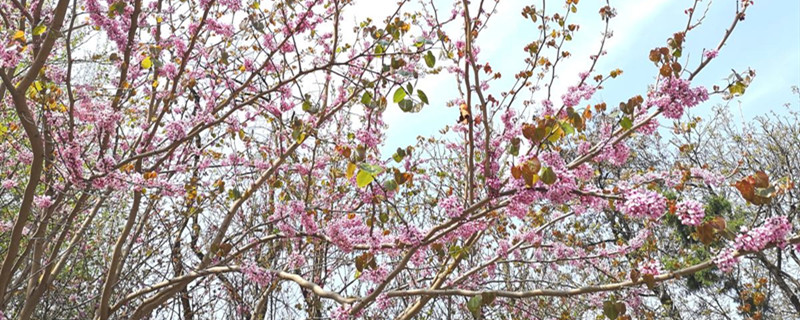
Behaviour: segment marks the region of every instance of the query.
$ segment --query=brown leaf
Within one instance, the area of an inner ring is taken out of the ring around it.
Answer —
[[[630,277],[631,281],[635,284],[639,282],[641,274],[639,270],[633,269],[630,273]]]
[[[651,289],[651,290],[655,288],[656,284],[654,277],[654,275],[650,274],[646,274],[642,276],[644,282],[645,282],[649,289]]]
[[[715,234],[713,226],[709,223],[703,223],[703,224],[697,227],[697,234],[699,239],[703,244],[707,245],[714,241],[714,234]]]
[[[722,231],[725,230],[726,226],[726,222],[724,218],[720,216],[716,216],[718,217],[715,217],[707,223],[714,229],[718,231]]]
[[[670,77],[673,71],[671,67],[667,64],[664,64],[660,69],[660,75],[664,77]]]
[[[511,169],[512,178],[513,176],[515,179],[519,179],[521,176],[522,172],[519,166],[513,166]]]
[[[527,123],[523,123],[522,128],[522,132],[524,137],[530,140],[534,140],[534,136],[536,127],[532,125]]]

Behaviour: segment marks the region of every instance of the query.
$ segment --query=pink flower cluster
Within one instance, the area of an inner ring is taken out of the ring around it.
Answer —
[[[247,262],[242,265],[241,271],[245,276],[248,280],[261,286],[265,286],[269,285],[272,280],[272,275],[269,271],[262,268],[258,266],[252,262]]]
[[[656,106],[662,111],[665,117],[672,119],[678,119],[683,115],[685,107],[693,107],[708,99],[708,92],[703,86],[692,88],[690,86],[690,81],[674,77],[671,77],[664,80],[658,89],[648,94],[649,101],[647,102],[648,107]]]
[[[15,68],[18,64],[21,57],[21,48],[19,44],[15,41],[8,41],[5,43],[0,42],[0,68]]]
[[[438,206],[443,209],[448,217],[453,218],[460,216],[463,212],[463,207],[460,202],[458,198],[454,196],[450,196],[450,197],[440,200]]]
[[[649,260],[641,266],[641,270],[640,268],[642,274],[657,275],[661,273],[662,271],[661,265],[658,261],[654,260]]]
[[[634,189],[626,194],[624,203],[620,209],[623,214],[633,218],[644,218],[657,219],[662,216],[666,208],[666,198],[662,195],[656,192],[642,189]]]
[[[370,228],[364,224],[359,216],[357,216],[351,219],[343,217],[332,222],[325,228],[325,233],[335,245],[345,252],[348,253],[352,251],[354,245],[360,242],[366,242],[369,240]]]
[[[720,270],[724,272],[728,272],[732,271],[733,267],[738,263],[738,258],[734,254],[734,249],[725,249],[718,254],[713,260],[715,264]]]
[[[347,320],[354,319],[361,315],[363,311],[359,312],[359,314],[355,316],[350,316],[350,312],[352,308],[350,305],[340,305],[337,309],[333,310],[330,314],[330,318],[334,320]]]
[[[718,51],[713,49],[704,52],[704,56],[708,59],[712,59],[718,56]]]
[[[585,100],[591,99],[592,95],[596,92],[596,88],[583,83],[580,87],[570,86],[565,94],[561,97],[563,102],[565,106],[569,107],[573,107],[577,105],[582,99]]]
[[[685,200],[677,204],[676,209],[676,214],[680,220],[682,224],[689,226],[695,226],[700,225],[705,215],[705,211],[702,204],[697,201],[693,200]]]
[[[597,162],[606,161],[611,164],[616,166],[620,166],[624,164],[627,160],[630,154],[630,148],[622,141],[618,143],[613,145],[609,144],[605,146],[602,150],[593,160]]]
[[[2,182],[2,187],[5,189],[10,189],[14,188],[17,184],[16,181],[9,179],[7,179]]]
[[[35,196],[34,198],[34,202],[37,207],[42,208],[46,208],[50,207],[53,203],[53,201],[50,196],[49,196],[43,195],[45,196]]]
[[[645,135],[649,135],[654,133],[658,128],[659,124],[657,118],[653,118],[646,123],[640,126],[636,131]],[[636,117],[635,122],[636,124],[643,122],[648,114],[644,113]]]
[[[620,248],[619,252],[624,254],[632,252],[642,247],[650,236],[652,235],[652,230],[645,228],[639,231],[635,237],[630,240],[627,246]]]
[[[742,227],[741,232],[735,239],[735,247],[737,250],[756,251],[763,249],[769,244],[773,243],[782,247],[786,245],[785,236],[791,232],[792,226],[786,216],[776,216],[768,219],[762,226],[749,230],[745,227]]]
[[[724,176],[714,173],[705,169],[699,168],[691,168],[690,172],[693,177],[701,178],[707,184],[711,186],[717,186],[721,185],[724,181]]]

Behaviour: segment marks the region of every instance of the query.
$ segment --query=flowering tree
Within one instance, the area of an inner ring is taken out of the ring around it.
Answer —
[[[501,318],[505,319],[603,317],[615,319],[674,317],[719,295],[709,289],[674,304],[669,292],[685,277],[708,287],[721,279],[753,280],[751,290],[719,309],[741,302],[741,313],[755,318],[767,311],[758,290],[776,284],[798,312],[796,277],[785,277],[784,267],[797,271],[796,198],[790,163],[771,173],[770,162],[734,167],[729,159],[709,164],[695,154],[659,155],[642,141],[657,137],[658,120],[683,120],[685,112],[717,94],[727,99],[743,94],[756,73],[735,73],[727,82],[703,85],[692,83],[729,40],[752,2],[738,2],[720,39],[694,59],[682,59],[685,41],[703,21],[706,3],[696,0],[665,45],[641,56],[653,62],[653,84],[620,103],[585,104],[622,70],[597,70],[616,12],[608,1],[598,7],[605,29],[594,53],[569,53],[569,44],[580,27],[572,22],[575,15],[599,12],[576,0],[524,6],[522,16],[537,32],[520,47],[528,54],[507,88],[498,83],[504,77],[479,56],[481,34],[491,20],[496,2],[397,1],[393,15],[381,20],[353,16],[355,3],[345,0],[269,1],[211,0],[11,0],[0,3],[0,112],[1,212],[0,319],[281,318]],[[386,109],[416,112],[430,102],[418,79],[446,72],[454,75],[453,123],[436,136],[386,155],[381,148],[387,126]],[[573,83],[557,76],[559,65],[574,57],[587,58],[587,68]],[[743,256],[757,257],[770,276],[731,276]],[[731,203],[757,215],[730,214]],[[794,266],[780,258],[785,254],[794,257]],[[567,88],[559,98],[553,91]]]

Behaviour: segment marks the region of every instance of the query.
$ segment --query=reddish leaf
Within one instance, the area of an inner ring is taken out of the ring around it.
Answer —
[[[754,181],[754,186],[758,188],[768,188],[769,186],[769,178],[767,174],[762,171],[758,171],[752,176]]]

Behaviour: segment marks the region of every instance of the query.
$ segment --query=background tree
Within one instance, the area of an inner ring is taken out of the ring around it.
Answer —
[[[598,69],[616,12],[609,1],[592,9],[576,0],[525,6],[521,17],[538,32],[520,46],[529,54],[506,88],[499,73],[480,57],[480,39],[498,3],[455,1],[445,10],[439,2],[398,1],[393,14],[379,21],[357,16],[353,1],[121,0],[12,1],[0,3],[0,118],[1,203],[0,319],[105,319],[448,318],[675,318],[702,310],[707,317],[730,318],[734,309],[745,317],[791,317],[797,305],[797,246],[794,174],[798,117],[762,119],[759,128],[740,131],[723,112],[705,128],[683,114],[715,94],[730,99],[743,94],[756,72],[747,70],[706,88],[692,82],[725,45],[753,2],[737,2],[728,26],[699,58],[684,59],[685,42],[704,19],[705,3],[696,0],[665,45],[642,55],[654,63],[652,84],[624,101],[582,105],[623,71]],[[388,154],[381,148],[387,126],[386,109],[416,112],[431,102],[419,80],[445,72],[454,75],[453,122],[438,135]],[[570,53],[568,47],[580,26],[571,22],[578,13],[596,15],[604,22],[603,38],[592,53]],[[563,62],[579,54],[590,59],[575,83],[558,76]],[[674,139],[659,139],[659,120],[677,121]]]

